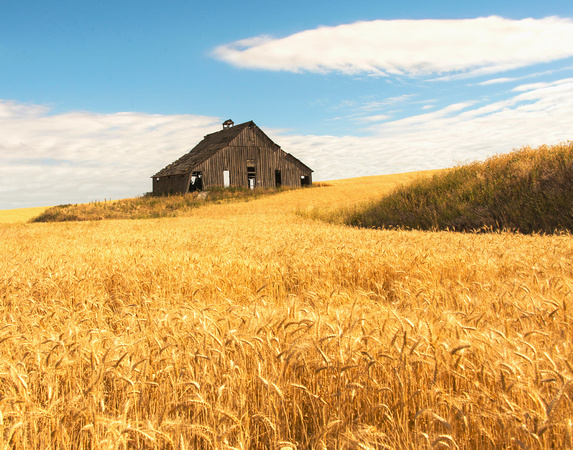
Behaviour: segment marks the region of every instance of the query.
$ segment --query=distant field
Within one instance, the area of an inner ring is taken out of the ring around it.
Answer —
[[[4,210],[0,210],[0,223],[10,223],[25,222],[34,217],[42,213],[47,207],[33,207],[31,208],[12,209]]]
[[[201,206],[178,218],[0,225],[0,429],[0,443],[3,448],[296,449],[477,448],[573,448],[573,238],[569,235],[523,235],[500,232],[487,234],[363,229],[315,220],[325,214],[332,218],[341,207],[349,210],[390,192],[396,185],[430,175],[426,172],[332,182],[332,186],[290,191],[253,200]]]
[[[188,216],[194,213],[195,209],[213,204],[247,202],[271,195],[282,194],[293,189],[288,187],[280,189],[259,189],[253,190],[233,187],[228,189],[214,188],[203,193],[209,196],[201,197],[199,192],[183,195],[179,194],[158,197],[148,196],[127,199],[79,204],[62,205],[47,208],[40,214],[33,218],[33,222],[52,222],[158,218]],[[332,191],[337,198],[335,202],[328,201],[329,195],[325,192],[321,197],[321,202],[311,201],[304,211],[298,211],[302,215],[339,215],[350,207],[355,208],[369,199],[376,200],[388,193],[389,189],[402,184],[408,184],[413,180],[425,179],[438,171],[426,171],[391,175],[367,177],[313,184],[313,189],[336,186]],[[353,190],[352,195],[346,197],[350,199],[361,198],[359,202],[346,203],[341,193],[348,189]],[[307,193],[305,197],[314,199],[318,196]]]

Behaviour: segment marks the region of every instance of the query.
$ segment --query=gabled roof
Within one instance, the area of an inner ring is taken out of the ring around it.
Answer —
[[[161,177],[186,173],[205,161],[222,149],[229,145],[245,128],[250,127],[252,128],[256,126],[252,121],[233,126],[214,133],[206,135],[202,141],[194,147],[191,151],[158,172],[152,177]]]
[[[287,161],[293,164],[297,167],[304,172],[306,171],[313,172],[315,172],[307,166],[298,159],[291,154],[290,153],[286,153],[285,158]]]

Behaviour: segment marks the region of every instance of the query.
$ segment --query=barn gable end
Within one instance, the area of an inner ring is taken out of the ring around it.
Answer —
[[[285,152],[275,143],[252,121],[233,126],[230,120],[225,122],[221,131],[209,134],[188,153],[164,168],[153,176],[153,194],[185,193],[200,189],[206,189],[217,186],[223,187],[230,186],[273,188],[281,185],[298,187],[312,184],[312,170],[295,157]]]

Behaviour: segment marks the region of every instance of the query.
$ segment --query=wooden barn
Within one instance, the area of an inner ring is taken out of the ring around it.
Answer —
[[[188,153],[161,170],[153,176],[153,194],[185,193],[217,187],[240,186],[253,189],[256,187],[269,188],[284,186],[308,186],[312,184],[312,170],[299,160],[283,150],[276,144],[252,121],[236,125],[230,120],[223,122],[223,130],[208,135]]]

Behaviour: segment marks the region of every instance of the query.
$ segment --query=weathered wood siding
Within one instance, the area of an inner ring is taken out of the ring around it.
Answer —
[[[246,128],[227,146],[202,163],[193,168],[191,172],[202,172],[203,189],[208,189],[215,186],[223,186],[223,171],[229,170],[230,186],[248,187],[247,167],[253,162],[256,172],[256,187],[269,188],[277,187],[275,175],[278,169],[281,173],[281,186],[301,187],[301,176],[305,176],[310,180],[308,184],[312,184],[312,171],[303,169],[287,159],[287,154],[258,128],[253,128]],[[158,194],[167,193],[184,193],[188,192],[191,174],[190,172],[183,175],[172,175],[153,179],[153,192]]]
[[[301,187],[301,175],[311,176],[311,171],[303,172],[293,164],[285,160],[286,153],[275,144],[262,132],[247,128],[228,146],[200,165],[194,170],[203,172],[203,183],[204,189],[214,186],[223,186],[223,170],[229,170],[231,186],[237,186],[248,187],[247,169],[249,160],[253,161],[256,172],[256,187],[269,188],[275,187],[275,170],[281,170],[281,184],[285,186]]]
[[[186,173],[188,174],[175,175],[163,177],[153,178],[153,194],[168,194],[183,193],[187,192],[189,183],[190,173]]]

